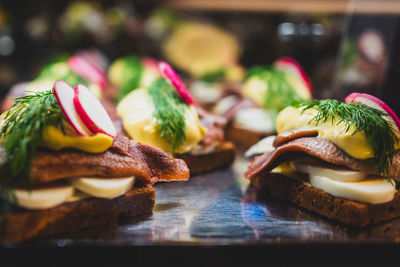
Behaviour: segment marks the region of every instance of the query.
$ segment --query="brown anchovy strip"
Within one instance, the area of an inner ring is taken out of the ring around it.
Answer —
[[[140,178],[147,183],[152,184],[158,181],[187,180],[189,177],[189,170],[185,162],[180,159],[175,159],[160,149],[133,141],[123,136],[117,136],[112,145],[109,149],[102,153],[89,153],[73,149],[65,149],[58,151],[54,151],[42,148],[37,151],[34,159],[31,163],[31,180],[33,184],[46,182],[73,177],[124,177],[135,176]],[[0,150],[0,159],[5,160],[4,150]]]
[[[356,159],[350,156],[336,145],[328,140],[323,138],[313,137],[300,137],[300,138],[285,142],[279,146],[272,152],[263,154],[255,158],[249,165],[249,167],[245,174],[246,177],[250,179],[267,173],[280,164],[287,161],[298,160],[310,156],[332,164],[346,167],[353,170],[361,171],[367,174],[376,174],[376,165],[374,159],[365,159],[367,160]],[[389,171],[391,177],[395,180],[400,180],[400,151],[397,151],[393,158],[393,161]]]

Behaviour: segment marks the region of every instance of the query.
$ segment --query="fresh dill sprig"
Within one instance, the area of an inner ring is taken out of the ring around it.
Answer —
[[[51,90],[43,92],[36,92],[33,94],[14,99],[15,102],[12,107],[1,115],[0,130],[0,145],[5,154],[5,158],[2,162],[0,168],[0,182],[2,185],[0,188],[1,195],[12,196],[11,188],[16,184],[22,184],[30,189],[30,164],[35,155],[36,150],[42,139],[43,129],[47,126],[54,126],[63,128],[62,124],[64,119],[64,116]]]
[[[81,76],[74,72],[68,65],[65,58],[63,57],[59,59],[44,66],[41,70],[38,75],[33,82],[33,84],[42,82],[43,81],[49,80],[53,82],[57,80],[62,80],[66,82],[74,87],[79,84],[82,84],[89,87],[89,82]]]
[[[330,120],[332,123],[337,119],[337,124],[344,123],[346,132],[350,130],[350,128],[354,127],[354,131],[352,134],[363,131],[365,134],[370,145],[371,145],[376,163],[376,167],[379,174],[391,181],[389,170],[391,164],[395,153],[395,144],[399,142],[392,125],[384,118],[390,115],[386,113],[366,105],[355,103],[345,103],[332,99],[327,99],[323,100],[318,100],[302,102],[295,102],[291,105],[299,108],[303,108],[302,112],[313,107],[317,110],[317,114],[310,122],[314,121],[317,126]]]
[[[257,66],[250,69],[247,75],[247,79],[251,77],[256,76],[265,83],[268,89],[265,95],[264,100],[264,108],[281,110],[287,106],[295,100],[299,101],[301,99],[296,92],[292,84],[288,81],[287,74],[280,70],[271,67],[265,66]]]
[[[222,67],[215,70],[204,73],[199,79],[207,83],[213,83],[221,81],[225,78],[227,69]]]
[[[185,113],[186,105],[169,82],[164,79],[158,79],[153,81],[148,90],[154,104],[155,108],[153,115],[156,120],[158,129],[160,133],[160,137],[172,144],[172,150],[174,151],[185,142],[185,133],[186,129],[185,118]]]
[[[119,59],[117,64],[121,64],[122,66],[120,73],[122,82],[120,85],[119,92],[117,99],[117,102],[121,100],[128,94],[132,91],[138,88],[142,75],[144,68],[141,63],[139,57],[134,55],[130,55],[123,58]]]

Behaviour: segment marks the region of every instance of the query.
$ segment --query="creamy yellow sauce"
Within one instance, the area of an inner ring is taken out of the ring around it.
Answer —
[[[258,77],[255,76],[250,78],[244,83],[242,92],[244,97],[248,98],[252,100],[260,106],[264,106],[264,100],[266,97],[267,92],[268,88],[266,83]]]
[[[111,84],[121,85],[125,81],[126,77],[127,76],[123,75],[125,73],[124,68],[125,68],[125,64],[123,60],[115,60],[111,65],[108,72],[108,79]]]
[[[366,134],[362,131],[353,134],[355,130],[354,126],[350,127],[346,132],[346,126],[344,122],[338,123],[337,119],[332,122],[329,120],[324,123],[320,123],[319,125],[315,125],[315,121],[310,121],[318,114],[316,109],[306,109],[302,115],[301,113],[303,108],[287,107],[278,114],[276,125],[276,129],[278,134],[282,132],[297,128],[308,127],[314,128],[318,130],[318,137],[327,139],[334,143],[351,156],[358,159],[374,158],[373,150],[371,144],[368,142]],[[400,144],[396,143],[396,149],[400,149]]]
[[[41,146],[46,147],[53,150],[60,150],[66,148],[74,148],[83,151],[91,153],[100,153],[105,151],[111,146],[113,142],[113,138],[105,134],[99,133],[95,135],[89,136],[65,135],[61,129],[51,126],[44,128],[42,139]]]
[[[187,106],[185,110],[185,122],[186,126],[185,137],[185,142],[173,151],[172,150],[172,144],[160,137],[160,133],[157,128],[156,119],[152,116],[155,109],[151,96],[148,94],[147,90],[143,88],[139,88],[127,95],[117,106],[117,112],[122,120],[124,128],[131,138],[139,142],[151,145],[160,148],[169,153],[184,153],[189,151],[195,147],[203,138],[206,132],[206,130],[200,123],[196,109],[192,106]]]

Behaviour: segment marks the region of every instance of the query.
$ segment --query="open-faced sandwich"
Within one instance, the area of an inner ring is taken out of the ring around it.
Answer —
[[[242,147],[247,148],[257,142],[262,138],[275,133],[275,120],[278,112],[288,105],[294,100],[310,100],[312,96],[311,84],[304,71],[298,63],[290,58],[284,57],[275,61],[272,66],[257,66],[250,68],[244,81],[243,86],[240,90],[232,91],[219,101],[213,109],[213,113],[221,115],[229,120],[226,130],[226,138],[232,141]]]
[[[400,216],[400,195],[395,183],[400,180],[400,151],[399,132],[400,120],[388,106],[376,97],[366,94],[354,93],[345,98],[345,103],[330,99],[296,103],[279,112],[276,123],[277,135],[264,142],[251,148],[248,156],[259,154],[250,164],[245,174],[254,186],[260,190],[261,194],[280,198],[294,203],[306,209],[348,225],[362,226],[387,220]]]
[[[228,166],[233,162],[235,155],[235,150],[232,143],[224,141],[224,134],[223,129],[225,122],[223,118],[210,114],[203,109],[195,105],[194,101],[188,92],[184,84],[172,68],[166,62],[159,62],[158,66],[162,77],[154,80],[148,87],[135,88],[117,104],[117,113],[122,121],[123,131],[134,140],[158,147],[167,152],[185,160],[192,174],[197,174]]]
[[[85,228],[118,221],[120,217],[131,217],[151,213],[155,202],[155,190],[151,185],[158,181],[187,180],[189,176],[189,170],[183,160],[175,159],[158,148],[133,141],[119,135],[102,105],[86,86],[79,84],[74,89],[63,81],[56,81],[52,90],[36,93],[16,99],[14,105],[1,115],[0,130],[0,202],[6,210],[0,217],[0,242],[17,242],[40,237],[79,230]]]

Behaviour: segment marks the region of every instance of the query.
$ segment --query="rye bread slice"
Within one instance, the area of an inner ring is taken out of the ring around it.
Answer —
[[[314,212],[318,214],[346,225],[357,227],[363,227],[369,225],[375,224],[392,219],[400,216],[400,192],[396,191],[394,198],[391,202],[376,204],[363,203],[333,196],[304,182],[300,179],[291,178],[278,173],[270,173],[265,175],[256,177],[251,180],[251,185],[256,189],[260,196],[273,197],[288,201],[303,208]]]
[[[0,216],[0,242],[7,243],[14,243],[28,240],[36,238],[43,237],[80,230],[91,227],[114,223],[118,222],[119,218],[128,218],[151,213],[155,204],[155,190],[151,185],[146,185],[142,187],[135,187],[123,195],[113,199],[108,199],[91,197],[73,202],[69,202],[50,209],[40,210],[30,210],[14,207],[5,215]]]

